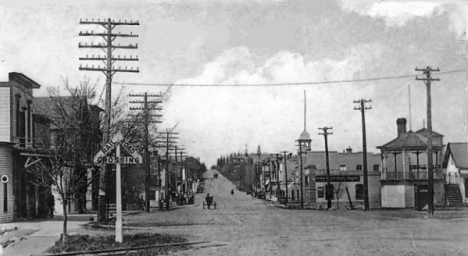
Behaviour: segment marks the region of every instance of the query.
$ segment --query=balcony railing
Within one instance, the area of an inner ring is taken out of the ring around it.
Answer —
[[[32,138],[18,137],[14,137],[13,142],[17,148],[31,148],[48,149],[49,147],[49,143],[48,139],[40,138]]]
[[[385,172],[387,173],[382,173],[382,180],[392,180],[396,181],[405,180],[428,180],[428,173],[426,172]],[[443,179],[443,176],[441,172],[435,170],[434,175],[434,179]]]

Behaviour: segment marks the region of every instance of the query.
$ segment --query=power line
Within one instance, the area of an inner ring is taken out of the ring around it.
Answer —
[[[346,83],[353,83],[384,80],[389,80],[409,78],[414,78],[417,76],[414,74],[410,75],[392,76],[378,77],[358,79],[337,80],[323,81],[297,82],[275,83],[263,83],[241,84],[200,84],[178,83],[136,83],[116,82],[113,84],[128,85],[153,86],[166,86],[173,87],[171,86],[180,87],[237,87],[250,87],[273,86],[285,86],[308,85],[333,84]],[[441,75],[465,72],[465,69],[456,70],[441,72],[437,74]]]

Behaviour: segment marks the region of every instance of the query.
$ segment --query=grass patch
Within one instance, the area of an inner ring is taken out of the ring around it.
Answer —
[[[66,246],[62,246],[62,239],[58,240],[55,245],[47,250],[48,253],[56,254],[66,252],[86,252],[121,248],[140,247],[151,246],[160,244],[181,243],[188,241],[184,238],[170,235],[166,235],[150,233],[139,233],[141,234],[124,235],[123,239],[123,243],[115,243],[115,235],[103,236],[76,235],[68,236],[68,241]],[[124,255],[158,255],[167,253],[168,251],[172,251],[188,249],[190,246],[179,246],[175,247],[169,247],[149,249],[132,253],[128,253]]]

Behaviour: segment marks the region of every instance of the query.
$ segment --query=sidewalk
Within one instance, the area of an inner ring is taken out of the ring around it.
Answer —
[[[1,225],[2,229],[8,230],[17,228],[17,236],[9,238],[14,240],[14,242],[10,244],[3,251],[0,251],[0,255],[4,256],[8,255],[15,256],[29,256],[43,253],[47,249],[55,244],[55,242],[59,239],[63,229],[63,221],[55,220],[47,220],[49,221],[31,222],[20,222],[6,223]],[[68,228],[67,229],[69,234],[87,222],[77,221],[68,221],[67,224]]]

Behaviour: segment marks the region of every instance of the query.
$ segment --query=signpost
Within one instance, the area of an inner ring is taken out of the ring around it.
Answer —
[[[122,227],[122,217],[121,184],[121,164],[141,164],[143,160],[142,156],[135,150],[135,146],[129,142],[124,139],[120,131],[112,138],[114,139],[105,145],[94,157],[94,163],[98,164],[104,162],[111,164],[116,164],[116,222],[115,226],[116,232],[115,241],[121,243],[123,242]],[[132,157],[125,156],[121,156],[121,148],[122,146]],[[113,149],[116,149],[116,156],[106,156],[111,153]]]

